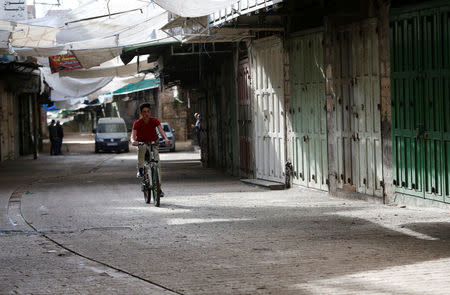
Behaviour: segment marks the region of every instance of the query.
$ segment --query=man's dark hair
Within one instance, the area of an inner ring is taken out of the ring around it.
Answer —
[[[141,113],[144,108],[149,108],[149,110],[151,106],[150,103],[147,102],[143,103],[139,106],[139,108]]]
[[[52,119],[51,123],[55,123],[55,121],[56,120]]]

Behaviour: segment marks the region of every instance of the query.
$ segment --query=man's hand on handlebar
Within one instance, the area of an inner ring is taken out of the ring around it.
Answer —
[[[146,143],[144,142],[132,141],[132,145],[135,146],[145,145]],[[166,139],[164,140],[165,146],[169,146],[170,144],[170,140],[168,139]],[[153,144],[155,144],[154,140],[152,143]]]

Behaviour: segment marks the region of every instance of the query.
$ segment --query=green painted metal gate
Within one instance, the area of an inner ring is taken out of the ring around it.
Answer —
[[[337,184],[339,188],[350,190],[369,195],[381,197],[383,192],[382,187],[382,165],[380,112],[381,106],[378,43],[377,23],[375,19],[368,20],[339,28],[334,39],[334,55],[333,68],[335,91],[337,102],[335,110],[336,150]]]
[[[291,107],[289,111],[291,115],[292,125],[292,135],[291,133],[293,168],[294,168],[293,183],[323,190],[328,190],[327,181],[328,172],[327,155],[327,138],[326,119],[325,96],[325,81],[323,73],[323,32],[315,32],[290,39],[289,50],[291,93]]]
[[[396,192],[400,193],[443,202],[450,203],[450,115],[450,49],[450,5],[444,5],[392,10],[390,39],[391,47],[391,80],[392,102],[393,151],[393,176]]]

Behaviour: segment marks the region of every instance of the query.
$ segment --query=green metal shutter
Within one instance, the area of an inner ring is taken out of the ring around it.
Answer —
[[[450,75],[450,43],[449,39],[450,29],[450,6],[432,7],[423,6],[419,8],[393,10],[391,17],[391,79],[392,101],[393,143],[393,175],[396,192],[449,203],[450,128],[450,93],[449,79]]]
[[[290,111],[292,123],[292,131],[291,138],[293,155],[294,177],[293,182],[296,184],[328,191],[327,180],[328,175],[327,152],[327,138],[325,100],[325,82],[323,74],[323,33],[319,33],[312,33],[291,39],[289,48],[290,66],[291,96],[291,107]]]

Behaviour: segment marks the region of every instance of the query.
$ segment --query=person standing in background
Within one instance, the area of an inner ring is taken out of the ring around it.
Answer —
[[[195,125],[191,125],[191,126],[194,130],[195,136],[196,134],[197,143],[200,147],[200,123],[201,125],[200,118],[200,114],[195,112],[194,117],[196,120],[196,121]]]
[[[63,128],[61,125],[59,119],[56,123],[57,136],[56,153],[57,155],[62,154],[61,151],[63,138],[64,136]]]
[[[55,125],[55,120],[52,120],[50,126],[48,127],[49,133],[50,145],[51,143],[50,150],[50,155],[54,155],[56,154],[57,136],[57,129]]]

